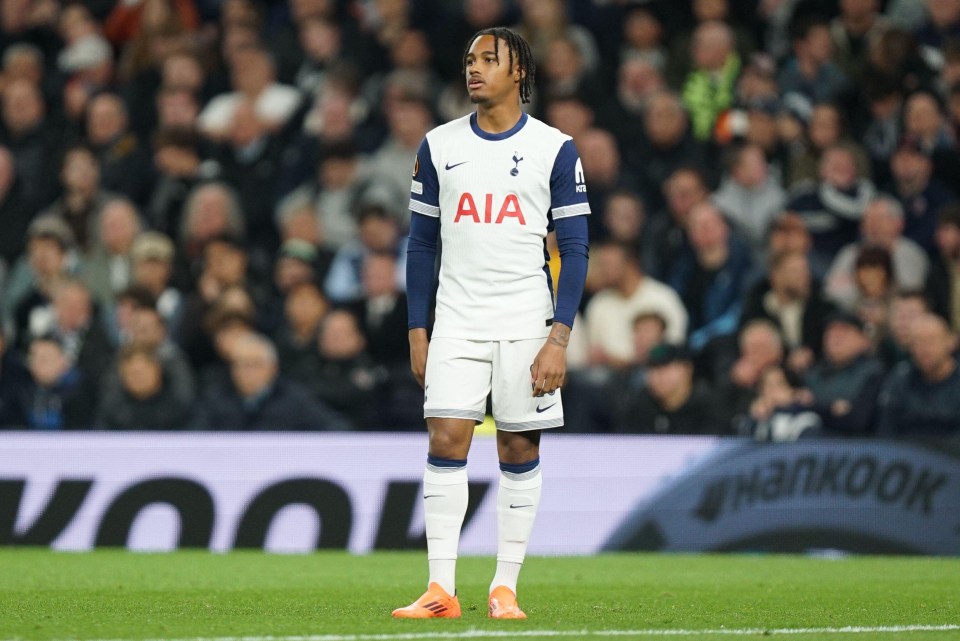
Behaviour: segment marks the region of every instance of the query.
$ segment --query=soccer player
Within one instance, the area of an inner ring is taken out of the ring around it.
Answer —
[[[430,443],[423,483],[429,578],[427,593],[411,605],[392,612],[399,618],[460,617],[455,571],[460,533],[468,501],[466,461],[476,423],[484,420],[487,396],[491,393],[501,472],[497,499],[498,527],[497,569],[490,587],[489,615],[497,619],[527,618],[516,602],[516,585],[541,495],[539,445],[542,430],[563,425],[560,390],[566,371],[566,349],[585,280],[588,250],[586,215],[590,213],[580,159],[570,137],[523,113],[520,102],[529,102],[535,69],[528,43],[511,30],[499,27],[482,30],[469,40],[463,62],[467,91],[477,111],[429,131],[420,146],[413,172],[407,275],[411,368],[425,390],[424,409]],[[555,306],[544,238],[555,229],[562,262]],[[436,287],[435,323],[431,338],[427,333],[430,302]],[[438,238],[443,242],[438,287],[433,279]]]

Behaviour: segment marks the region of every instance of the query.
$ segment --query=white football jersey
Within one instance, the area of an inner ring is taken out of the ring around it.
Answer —
[[[546,263],[545,237],[557,218],[590,214],[581,162],[570,137],[525,113],[511,130],[495,135],[480,130],[475,113],[442,125],[429,132],[420,146],[413,174],[410,210],[440,219],[441,261],[433,336],[474,340],[513,340],[546,337],[554,314],[552,285]]]

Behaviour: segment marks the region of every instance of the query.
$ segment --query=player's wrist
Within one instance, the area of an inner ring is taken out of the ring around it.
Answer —
[[[571,328],[565,324],[554,321],[549,335],[546,343],[566,349],[569,343]]]

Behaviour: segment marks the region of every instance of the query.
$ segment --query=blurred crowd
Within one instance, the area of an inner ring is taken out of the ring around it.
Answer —
[[[410,176],[417,147],[430,128],[471,111],[460,72],[465,42],[478,28],[511,25],[531,43],[538,70],[530,112],[573,137],[582,158],[592,212],[590,274],[568,355],[567,431],[747,435],[777,441],[816,435],[960,435],[960,381],[956,336],[960,323],[960,0],[116,0],[4,0],[0,22],[0,426],[33,429],[421,430],[423,394],[409,372],[404,274]]]

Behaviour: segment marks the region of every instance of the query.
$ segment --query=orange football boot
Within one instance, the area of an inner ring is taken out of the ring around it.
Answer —
[[[458,599],[455,595],[450,595],[438,584],[434,582],[429,584],[427,591],[416,601],[411,605],[396,609],[392,613],[393,618],[458,618],[462,615]]]
[[[496,619],[527,619],[526,615],[519,607],[515,593],[505,586],[497,586],[490,594],[488,603],[489,611],[489,617]]]

